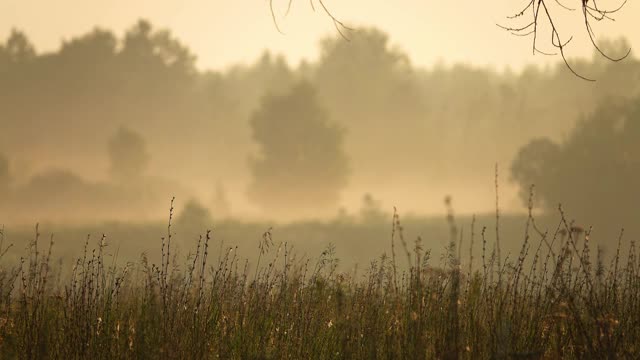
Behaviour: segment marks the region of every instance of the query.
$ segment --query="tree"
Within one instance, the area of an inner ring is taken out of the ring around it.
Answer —
[[[123,43],[123,47],[120,53],[121,59],[126,62],[142,68],[143,67],[162,68],[174,71],[180,75],[185,75],[195,73],[195,57],[189,50],[176,39],[171,34],[168,30],[154,30],[150,22],[145,20],[141,20],[126,33]]]
[[[534,140],[520,150],[512,165],[512,178],[520,185],[521,189],[528,189],[530,184],[535,184],[536,194],[545,209],[555,210],[559,201],[567,209],[569,214],[587,223],[599,222],[618,225],[633,222],[640,199],[637,187],[640,182],[640,145],[637,140],[640,136],[640,98],[630,101],[615,102],[611,100],[601,105],[594,113],[580,121],[567,139],[558,144],[546,139]],[[527,201],[528,191],[521,192],[523,201]]]
[[[374,224],[378,224],[386,220],[389,216],[382,209],[381,203],[373,197],[371,193],[365,193],[362,198],[360,212],[360,219],[365,223]]]
[[[557,200],[555,192],[556,188],[551,182],[555,182],[558,175],[556,172],[557,168],[553,165],[554,159],[558,159],[561,152],[561,146],[546,138],[538,138],[531,141],[519,150],[515,159],[512,164],[511,169],[512,180],[520,185],[520,196],[523,201],[528,201],[529,193],[530,192],[529,185],[534,184],[538,189],[543,189],[543,193],[538,195],[539,198],[543,198],[547,207],[553,206],[548,202]]]
[[[330,122],[327,112],[318,104],[315,90],[305,81],[294,86],[288,93],[279,96],[273,95],[264,96],[261,107],[249,118],[252,134],[260,149],[259,155],[250,159],[250,164],[253,180],[249,187],[249,195],[252,200],[263,208],[280,213],[306,211],[310,213],[319,209],[326,209],[337,204],[340,190],[346,185],[348,172],[348,160],[343,147],[343,130]]]
[[[6,45],[0,49],[0,62],[19,63],[23,63],[31,61],[36,57],[36,52],[34,47],[24,33],[14,29],[7,40]]]
[[[421,171],[415,164],[424,160],[426,154],[435,154],[440,136],[435,129],[437,125],[435,119],[426,116],[430,99],[426,96],[420,83],[421,75],[411,66],[408,56],[399,49],[391,45],[387,34],[375,28],[357,28],[351,34],[350,41],[333,37],[325,38],[321,43],[321,56],[313,72],[313,82],[317,86],[319,98],[331,114],[333,120],[347,129],[352,136],[346,148],[355,165],[354,174],[381,183],[389,181],[388,173],[378,171],[382,167],[392,173],[402,168],[410,168],[414,171]],[[365,132],[366,136],[356,136]]]
[[[141,135],[125,127],[120,127],[117,131],[111,138],[108,143],[108,151],[110,162],[110,171],[113,177],[119,180],[131,180],[137,178],[143,175],[148,166],[150,160],[150,156],[147,150],[146,143]]]
[[[421,104],[415,99],[419,96],[415,84],[415,75],[406,54],[390,45],[388,35],[377,29],[362,28],[355,31],[349,42],[331,37],[323,39],[321,43],[321,55],[314,76],[314,82],[317,86],[321,97],[331,109],[341,105],[340,116],[347,118],[352,122],[360,121],[370,123],[371,117],[384,111],[392,104],[397,104],[390,113],[397,115],[404,107],[411,106],[419,109]]]
[[[184,208],[177,218],[175,223],[184,230],[194,230],[197,232],[202,232],[210,229],[213,224],[213,218],[209,209],[206,208],[195,199],[190,199],[186,204]]]

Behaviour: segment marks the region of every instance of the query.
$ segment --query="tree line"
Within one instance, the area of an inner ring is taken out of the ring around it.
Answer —
[[[520,165],[535,144],[526,146],[532,139],[543,138],[543,152],[563,145],[582,124],[578,119],[587,117],[609,98],[624,102],[640,96],[640,62],[634,56],[616,65],[597,57],[573,60],[574,68],[597,76],[597,85],[586,83],[566,72],[562,63],[545,68],[530,66],[520,71],[498,70],[463,64],[437,64],[428,68],[415,66],[403,50],[393,45],[386,33],[370,27],[351,31],[349,41],[334,35],[320,41],[320,58],[292,65],[281,56],[267,53],[252,63],[223,70],[201,70],[196,67],[196,56],[167,30],[154,28],[149,22],[139,21],[120,38],[108,30],[98,29],[63,42],[55,52],[39,53],[24,33],[15,30],[0,47],[0,102],[2,125],[0,145],[6,159],[0,162],[0,185],[25,183],[50,167],[64,168],[99,180],[119,174],[120,178],[131,179],[132,168],[145,168],[145,173],[185,182],[198,178],[199,183],[230,184],[231,191],[270,211],[290,207],[301,198],[296,191],[313,188],[315,197],[303,205],[318,208],[337,206],[344,186],[364,187],[375,193],[377,187],[431,186],[455,180],[472,186],[481,174],[490,175],[494,164],[514,165],[514,179],[528,190],[527,182],[539,182],[538,191],[548,187],[537,176],[523,176]],[[139,134],[146,145],[130,137],[131,153],[118,154],[125,146],[112,142],[119,130]],[[614,51],[628,48],[624,40],[604,42],[599,48]],[[114,165],[113,157],[127,158],[130,163]]]

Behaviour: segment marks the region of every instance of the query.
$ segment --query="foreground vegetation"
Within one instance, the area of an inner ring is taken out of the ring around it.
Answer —
[[[394,215],[389,256],[383,255],[370,263],[367,269],[346,273],[338,271],[336,254],[331,246],[314,260],[296,256],[288,243],[274,243],[270,231],[264,232],[255,265],[241,259],[236,250],[215,243],[215,233],[206,232],[182,266],[175,253],[170,219],[167,235],[161,240],[161,264],[152,264],[144,253],[139,262],[117,266],[117,253],[109,260],[103,237],[92,250],[92,239],[87,239],[83,254],[65,275],[70,264],[54,265],[52,259],[53,237],[46,247],[37,232],[26,256],[14,267],[3,261],[0,270],[0,352],[3,358],[213,358],[265,359],[420,358],[498,358],[521,359],[554,358],[638,358],[640,354],[640,270],[633,241],[623,250],[621,234],[615,255],[606,262],[600,250],[591,252],[589,229],[585,231],[560,217],[557,228],[541,232],[530,214],[519,255],[501,257],[498,237],[488,242],[485,229],[472,229],[467,243],[450,215],[451,240],[444,258],[434,261],[419,238],[412,244],[406,243],[398,215]],[[474,241],[483,243],[480,257],[472,252]],[[0,244],[3,258],[13,248]]]

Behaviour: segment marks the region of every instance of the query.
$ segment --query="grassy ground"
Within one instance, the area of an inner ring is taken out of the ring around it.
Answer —
[[[263,233],[255,260],[251,264],[239,255],[236,247],[226,247],[211,237],[216,233],[206,232],[186,259],[176,256],[171,221],[159,248],[159,263],[153,263],[145,253],[138,261],[117,265],[116,256],[107,256],[105,241],[88,239],[77,260],[59,264],[53,261],[54,242],[37,234],[17,266],[0,259],[0,352],[3,358],[114,358],[349,359],[353,358],[432,359],[640,358],[640,270],[633,241],[623,249],[621,239],[614,254],[605,259],[601,251],[592,249],[590,231],[574,226],[561,215],[551,231],[540,231],[531,215],[526,219],[520,251],[512,255],[501,253],[499,238],[487,240],[489,230],[473,225],[466,237],[450,216],[448,245],[442,258],[433,260],[420,239],[408,243],[397,214],[391,227],[390,253],[379,257],[357,270],[343,272],[338,266],[335,248],[329,247],[315,259],[297,255],[290,244],[275,242],[270,231]],[[2,244],[2,257],[17,250]]]

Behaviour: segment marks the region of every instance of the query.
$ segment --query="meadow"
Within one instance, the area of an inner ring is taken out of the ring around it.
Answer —
[[[575,24],[592,53],[568,50],[572,29],[564,26],[563,1],[536,0],[509,20],[531,19],[529,26],[504,20],[498,29],[487,18],[499,13],[485,3],[474,3],[467,17],[456,5],[418,6],[407,19],[383,10],[384,22],[362,18],[349,30],[318,0],[318,12],[335,25],[326,36],[287,26],[293,36],[268,38],[280,30],[280,5],[263,14],[269,27],[263,29],[248,7],[240,7],[244,27],[238,32],[230,12],[238,2],[218,2],[213,10],[194,1],[161,1],[150,6],[99,0],[86,7],[63,0],[47,12],[42,4],[15,6],[0,39],[0,359],[640,359],[640,267],[636,247],[640,174],[640,63],[637,32],[621,26],[628,39],[606,31],[596,40],[590,21],[610,20],[620,8],[607,11],[583,0]],[[519,57],[520,50],[481,29],[486,27],[519,35],[533,35],[533,51],[548,55],[559,50],[556,62]],[[461,216],[448,196],[443,210],[433,200],[450,193],[467,199]],[[165,217],[166,194],[173,194],[186,204],[172,202]],[[194,29],[201,20],[203,27],[190,35],[180,23]],[[207,53],[226,64],[206,63]],[[199,16],[187,17],[187,7]]]
[[[0,352],[3,358],[83,358],[180,359],[184,358],[261,359],[349,359],[354,358],[459,359],[636,358],[640,357],[640,270],[634,241],[626,241],[621,232],[614,250],[606,257],[589,230],[572,224],[561,211],[550,229],[544,231],[531,212],[522,218],[519,251],[506,251],[507,237],[517,236],[514,231],[497,236],[506,219],[495,216],[495,229],[489,229],[474,217],[468,227],[459,225],[451,210],[445,222],[446,247],[440,256],[428,249],[420,236],[408,241],[404,224],[395,213],[384,230],[389,252],[353,267],[341,266],[336,246],[329,246],[313,257],[296,251],[289,242],[279,242],[270,228],[255,237],[253,258],[243,258],[237,246],[228,246],[216,239],[216,231],[204,231],[189,254],[177,254],[173,209],[153,255],[144,251],[136,262],[118,259],[118,249],[108,246],[106,237],[87,238],[76,259],[55,261],[56,238],[43,236],[37,228],[19,261],[11,261],[11,254],[23,251],[9,244],[3,229],[0,265]]]

